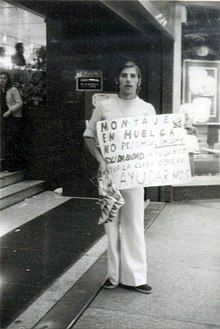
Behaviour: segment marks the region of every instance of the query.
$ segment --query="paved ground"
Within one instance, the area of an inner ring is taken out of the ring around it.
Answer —
[[[145,295],[132,291],[118,288],[110,292],[102,289],[75,325],[73,329],[98,329],[111,329],[115,328],[122,329],[212,329],[220,328],[220,201],[199,201],[184,203],[175,203],[167,204],[155,221],[148,230],[146,234],[148,261],[148,271],[149,283],[153,288],[152,295]]]

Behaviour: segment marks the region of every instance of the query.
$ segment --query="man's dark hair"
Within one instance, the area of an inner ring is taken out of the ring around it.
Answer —
[[[11,77],[9,73],[4,71],[1,71],[0,73],[0,77],[1,75],[5,75],[7,79],[6,85],[5,88],[7,90],[11,89],[13,85]]]
[[[131,61],[128,61],[124,63],[124,64],[119,67],[117,76],[116,81],[116,85],[119,86],[119,77],[122,71],[127,68],[131,68],[133,67],[135,68],[139,79],[141,79],[141,73],[140,68],[136,65],[137,64]],[[137,89],[137,93],[139,92],[141,88],[139,84],[138,83]]]
[[[24,48],[24,47],[22,42],[19,42],[15,44],[15,49],[18,50],[22,48]]]
[[[138,78],[141,78],[141,73],[140,68],[136,65],[137,64],[131,61],[129,61],[125,63],[119,67],[118,73],[117,77],[119,77],[122,71],[126,68],[130,68],[134,67],[135,68],[137,72]]]

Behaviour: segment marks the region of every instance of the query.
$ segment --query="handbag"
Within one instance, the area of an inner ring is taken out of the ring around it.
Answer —
[[[121,194],[119,190],[116,189],[112,181],[111,175],[107,172],[106,171],[98,180],[98,184],[99,202],[101,210],[101,214],[99,218],[98,224],[100,225],[100,224],[112,222],[115,218],[119,210],[125,203],[124,199]]]

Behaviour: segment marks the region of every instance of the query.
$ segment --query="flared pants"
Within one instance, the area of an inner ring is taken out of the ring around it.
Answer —
[[[146,251],[144,231],[144,188],[136,188],[134,189],[128,189],[120,191],[125,200],[125,205],[122,206],[113,222],[105,224],[105,228],[108,239],[108,278],[112,283],[116,285],[120,283],[131,286],[138,286],[147,283],[147,270]]]

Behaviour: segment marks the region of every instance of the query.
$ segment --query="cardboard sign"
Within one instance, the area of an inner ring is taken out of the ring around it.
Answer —
[[[191,179],[191,174],[188,153],[186,147],[185,139],[186,133],[183,127],[184,117],[180,114],[169,114],[165,115],[160,115],[149,117],[143,116],[124,118],[118,118],[114,120],[101,121],[97,123],[97,132],[101,151],[108,164],[108,170],[112,177],[114,183],[118,189],[123,189],[148,186],[159,186],[177,184],[186,182]]]
[[[92,96],[92,103],[94,107],[97,107],[102,101],[114,98],[118,98],[118,94],[108,93],[97,93]]]

